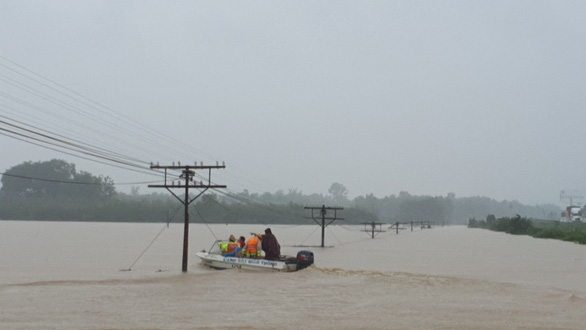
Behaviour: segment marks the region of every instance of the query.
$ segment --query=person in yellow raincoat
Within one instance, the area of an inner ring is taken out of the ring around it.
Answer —
[[[236,241],[236,237],[235,239],[234,235],[230,235],[229,242],[227,243],[223,243],[222,241],[218,242],[219,246],[221,250],[222,255],[224,255],[228,253],[232,253],[238,247],[238,243]]]

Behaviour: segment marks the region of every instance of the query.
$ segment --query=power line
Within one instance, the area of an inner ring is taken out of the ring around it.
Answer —
[[[142,168],[141,166],[124,161],[109,157],[106,157],[94,152],[84,151],[83,148],[80,148],[76,145],[75,148],[66,146],[71,144],[65,143],[67,145],[61,145],[55,142],[45,141],[40,138],[38,138],[0,127],[0,130],[24,138],[55,146],[61,148],[69,150],[102,159],[128,166]],[[19,129],[39,135],[42,137],[51,139],[63,143],[65,142],[36,132],[31,132],[30,130],[19,128]]]
[[[76,143],[69,142],[63,139],[56,138],[51,136],[47,134],[36,132],[30,129],[27,129],[21,126],[15,125],[2,120],[0,120],[0,123],[19,129],[26,132],[32,133],[51,140],[68,145],[100,155],[109,155],[113,157],[117,157],[124,158],[130,161],[133,161],[141,163],[148,164],[148,162],[143,161],[117,153],[108,151],[102,148],[96,147],[82,142]],[[41,131],[56,135],[70,140],[75,141],[64,136],[46,131],[47,130],[40,129]],[[39,129],[39,128],[19,122],[20,123],[33,128]],[[16,121],[4,116],[0,116],[1,117]],[[81,145],[85,144],[86,146]]]
[[[19,64],[0,55],[0,58],[25,71],[50,83],[50,84],[45,83],[35,78],[31,77],[4,64],[0,63],[0,65],[15,73],[54,91],[72,100],[104,114],[108,114],[113,117],[117,117],[116,122],[124,121],[131,126],[140,129],[141,131],[146,130],[167,140],[172,142],[171,149],[179,142],[155,130],[141,124],[137,121],[113,110],[108,107],[81,94],[53,80],[31,70],[22,65]],[[81,112],[90,117],[96,118],[87,112],[72,107],[74,111],[79,113]],[[150,145],[155,144],[161,146],[156,139],[148,141]],[[108,126],[115,125],[119,128],[119,125],[108,123]],[[184,150],[175,149],[176,152],[181,152]],[[60,88],[61,90],[50,85],[51,84]],[[203,153],[202,151],[196,149],[198,152]],[[127,131],[129,133],[123,126],[122,129]]]
[[[0,175],[24,179],[35,180],[39,181],[48,182],[67,184],[88,185],[102,185],[107,182],[81,182],[73,181],[57,180],[34,177],[25,176],[21,175],[11,174],[0,172]],[[137,182],[117,183],[113,183],[113,185],[131,185],[146,184],[155,183],[159,181],[149,181],[147,182]]]
[[[135,172],[149,175],[154,176],[160,176],[160,173],[155,173],[154,171],[150,172],[145,172],[132,169],[98,160],[78,155],[61,150],[54,148],[49,147],[44,145],[29,141],[0,132],[0,135],[2,135],[31,144],[36,145],[43,148],[59,152],[65,154],[69,155],[94,162],[103,164],[109,166],[118,168]]]
[[[92,153],[91,157],[103,156],[102,160],[125,165],[123,166],[108,164],[107,165],[127,170],[126,166],[133,167],[136,163],[145,164],[147,161],[140,161],[138,157],[129,157],[138,150],[144,151],[144,142],[148,142],[148,148],[156,147],[165,153],[171,151],[174,155],[172,159],[186,153],[186,149],[177,147],[181,145],[202,155],[209,158],[216,158],[196,148],[191,143],[186,145],[169,136],[143,125],[133,118],[128,117],[65,86],[5,57],[0,55],[0,67],[10,71],[0,75],[5,79],[1,79],[7,86],[34,96],[36,100],[56,106],[61,110],[66,110],[103,125],[108,128],[131,137],[131,139],[124,139],[96,130],[95,125],[86,125],[87,121],[77,121],[71,117],[65,117],[38,103],[34,104],[26,101],[14,95],[0,92],[0,95],[11,101],[36,111],[44,116],[48,115],[52,118],[58,118],[62,121],[71,123],[75,126],[66,130],[76,134],[76,127],[85,130],[82,135],[87,138],[87,132],[96,132],[101,142],[105,138],[115,142],[110,145],[118,148],[132,146],[132,152],[116,152],[88,144],[76,147]],[[250,187],[250,177],[241,173],[228,170],[234,182],[237,177],[248,183],[238,185],[245,188]],[[22,141],[29,140],[31,136],[19,138],[15,136],[10,137]],[[74,156],[100,163],[105,163],[99,160],[94,160],[78,155]],[[149,157],[156,158],[163,158],[155,155],[149,150]],[[156,137],[162,137],[168,144],[161,143]],[[81,140],[66,139],[80,145]],[[61,150],[55,150],[70,155],[72,154]],[[27,142],[38,146],[39,144],[32,141]],[[50,150],[54,149],[43,145],[41,146]],[[65,137],[53,133],[53,136]],[[138,145],[133,141],[142,141]],[[44,144],[49,143],[45,141],[38,141]],[[39,126],[35,130],[42,130]],[[92,148],[91,151],[83,148]],[[82,152],[76,149],[77,154]],[[140,173],[145,173],[140,171],[134,171]],[[190,159],[193,154],[189,154]]]

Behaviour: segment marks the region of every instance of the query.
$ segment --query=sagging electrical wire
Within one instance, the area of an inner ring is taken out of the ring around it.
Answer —
[[[46,179],[34,177],[31,177],[0,172],[0,175],[18,178],[24,179],[41,181],[46,182],[50,182],[64,184],[90,185],[103,185],[105,182],[82,182],[70,181],[60,180]],[[160,181],[148,181],[146,182],[135,182],[117,183],[113,183],[114,186],[121,185],[134,185],[147,184],[156,183]]]
[[[36,104],[30,103],[14,95],[2,93],[5,98],[24,107],[32,109],[44,115],[48,113],[54,118],[60,118],[69,122],[74,122],[75,127],[86,127],[96,132],[95,125],[89,126],[84,124],[89,120],[77,121],[72,121],[72,117],[63,116],[53,113],[43,105],[50,103],[59,108],[90,119],[90,122],[98,122],[134,138],[144,141],[150,141],[148,146],[158,146],[179,154],[186,153],[186,148],[177,149],[177,145],[183,145],[189,150],[194,150],[199,154],[207,154],[202,151],[194,148],[193,144],[185,144],[169,136],[141,124],[133,118],[125,117],[121,111],[116,111],[26,67],[0,55],[0,67],[11,71],[10,75],[0,73],[1,79],[8,86],[28,94],[34,95],[34,99],[43,102]],[[69,152],[50,147],[46,137],[31,141],[31,133],[18,136],[7,134],[0,132],[1,134],[27,143],[110,166],[145,174],[154,175],[152,169],[147,173],[136,168],[147,169],[142,165],[150,162],[142,161],[136,157],[129,157],[130,153],[115,152],[63,136],[55,133],[51,133],[51,138],[59,137],[71,146],[72,142],[75,144],[73,152]],[[232,195],[225,194],[230,198],[275,212],[282,213],[282,211]],[[49,132],[39,127],[31,127],[35,135]],[[161,137],[163,141],[172,142],[168,145],[163,145],[152,136]],[[18,81],[15,76],[24,77],[28,81]],[[130,145],[131,141],[124,139],[124,145]],[[14,120],[22,128],[26,124]],[[66,146],[52,144],[58,148],[66,148]],[[97,132],[105,137],[110,137],[102,132]],[[113,140],[120,141],[120,137],[115,136]],[[128,129],[128,127],[140,129],[136,131]],[[97,111],[103,115],[96,115]],[[20,108],[14,111],[21,112]],[[74,134],[74,130],[69,130]]]
[[[176,209],[175,213],[171,219],[167,218],[167,222],[165,225],[159,232],[146,248],[140,254],[137,258],[131,265],[128,269],[120,269],[120,271],[131,271],[133,266],[137,263],[144,254],[153,244],[162,233],[165,229],[169,228],[169,223],[174,219],[177,214],[177,213],[181,207],[180,207]]]

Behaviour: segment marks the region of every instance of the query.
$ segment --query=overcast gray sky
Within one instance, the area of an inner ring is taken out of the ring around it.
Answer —
[[[404,191],[417,195],[487,196],[499,200],[517,200],[526,204],[559,203],[561,189],[586,191],[584,138],[586,134],[586,1],[39,1],[1,1],[0,9],[0,115],[146,161],[226,162],[227,169],[214,171],[214,180],[234,191],[269,192],[292,189],[325,195],[334,181],[347,186],[350,198],[371,193],[379,198]],[[23,162],[59,158],[76,163],[79,169],[110,176],[118,183],[153,180],[148,175],[124,170],[49,150],[1,134],[0,171]],[[84,96],[84,102],[64,101]],[[142,185],[140,193],[152,192]]]

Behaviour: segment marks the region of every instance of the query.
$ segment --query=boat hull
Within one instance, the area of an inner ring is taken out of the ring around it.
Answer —
[[[276,271],[291,272],[297,270],[297,263],[293,261],[287,260],[274,261],[270,260],[260,259],[229,257],[225,257],[220,255],[207,253],[208,252],[198,252],[196,254],[206,266],[217,269],[243,269],[259,271]]]

